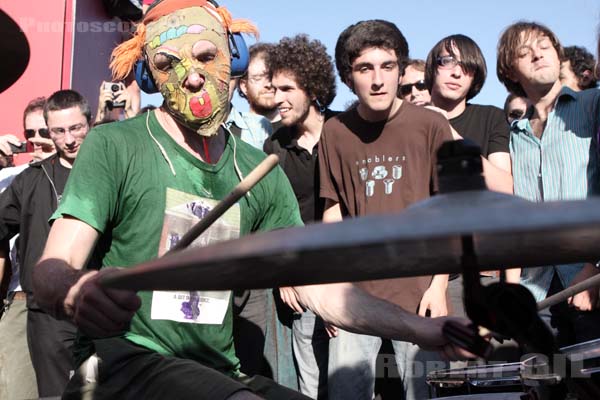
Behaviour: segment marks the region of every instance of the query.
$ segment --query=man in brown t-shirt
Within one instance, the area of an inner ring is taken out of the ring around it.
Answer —
[[[413,203],[428,198],[435,190],[435,153],[443,141],[453,140],[448,122],[438,113],[413,105],[396,97],[400,76],[400,68],[408,56],[408,46],[402,34],[394,24],[379,20],[360,22],[347,28],[339,37],[336,47],[336,65],[342,81],[359,97],[357,106],[331,119],[325,124],[319,149],[320,173],[320,194],[326,201],[323,222],[336,222],[345,217],[357,217],[374,214],[397,213]],[[336,338],[330,342],[329,377],[329,399],[369,398],[373,395],[376,357],[381,343],[381,338],[350,333],[340,329]],[[424,316],[428,310],[432,317],[447,315],[446,297],[447,275],[434,276],[364,282],[359,285],[372,295],[391,301],[407,310]],[[393,341],[398,371],[403,382],[406,400],[426,398],[428,393],[425,377],[428,368],[425,362],[438,359],[436,354],[424,351],[410,342]]]

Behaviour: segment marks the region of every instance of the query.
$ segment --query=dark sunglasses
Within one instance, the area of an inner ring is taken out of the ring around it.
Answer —
[[[427,89],[426,85],[424,80],[420,80],[416,82],[408,84],[404,84],[400,86],[400,92],[402,96],[406,96],[412,93],[412,89],[413,85],[418,91],[423,91]]]
[[[50,138],[50,134],[48,129],[46,128],[41,128],[37,130],[33,129],[25,129],[25,136],[28,140],[29,139],[35,136],[36,132],[43,138],[49,139]]]
[[[518,120],[524,117],[525,113],[525,111],[521,110],[513,110],[509,112],[509,117],[513,119],[514,120]]]

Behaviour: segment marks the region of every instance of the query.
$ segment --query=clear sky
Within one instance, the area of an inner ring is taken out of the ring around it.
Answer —
[[[260,41],[276,42],[283,37],[303,33],[323,42],[332,58],[337,36],[350,24],[367,19],[386,19],[396,24],[408,40],[411,58],[425,58],[435,43],[445,36],[460,33],[469,36],[481,47],[488,66],[488,77],[480,94],[473,99],[474,103],[502,106],[507,93],[496,77],[496,49],[498,38],[505,27],[519,20],[531,20],[545,24],[556,33],[564,46],[574,45],[583,46],[596,55],[596,41],[600,18],[600,0],[453,0],[449,1],[435,0],[373,0],[363,1],[317,0],[291,1],[269,0],[218,0],[220,4],[226,6],[235,18],[248,18],[258,26],[261,34]],[[331,109],[340,110],[355,97],[338,79],[337,96],[332,105]],[[247,111],[246,101],[235,96],[233,102],[240,111]],[[161,99],[153,96],[151,102],[155,104]],[[248,38],[249,45],[254,42],[252,38]],[[145,96],[143,103],[150,101]]]

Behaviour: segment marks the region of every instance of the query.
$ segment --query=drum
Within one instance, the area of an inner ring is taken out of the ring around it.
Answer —
[[[521,392],[510,392],[508,393],[494,393],[482,394],[464,395],[452,396],[450,397],[436,398],[436,400],[522,400],[526,394]]]
[[[434,371],[427,376],[427,382],[430,386],[430,393],[434,399],[444,396],[449,396],[479,394],[494,394],[503,395],[510,399],[514,398],[518,399],[521,397],[509,397],[513,394],[506,392],[520,393],[521,396],[525,390],[522,384],[520,373],[521,369],[521,363],[513,363],[491,364],[470,366],[463,368],[459,368]],[[505,397],[490,397],[490,399],[504,399]]]

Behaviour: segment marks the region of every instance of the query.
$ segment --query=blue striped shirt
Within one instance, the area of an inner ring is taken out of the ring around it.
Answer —
[[[600,193],[600,171],[598,163],[598,140],[596,135],[600,127],[600,90],[590,89],[577,93],[567,87],[563,87],[557,98],[554,110],[550,112],[541,138],[536,137],[527,118],[513,122],[511,127],[510,146],[515,194],[532,202],[583,199]],[[526,268],[522,270],[521,281],[533,294],[537,301],[544,300],[556,270],[563,286],[567,287],[575,276],[582,268],[583,264],[560,265],[560,268],[550,266],[539,268]]]

